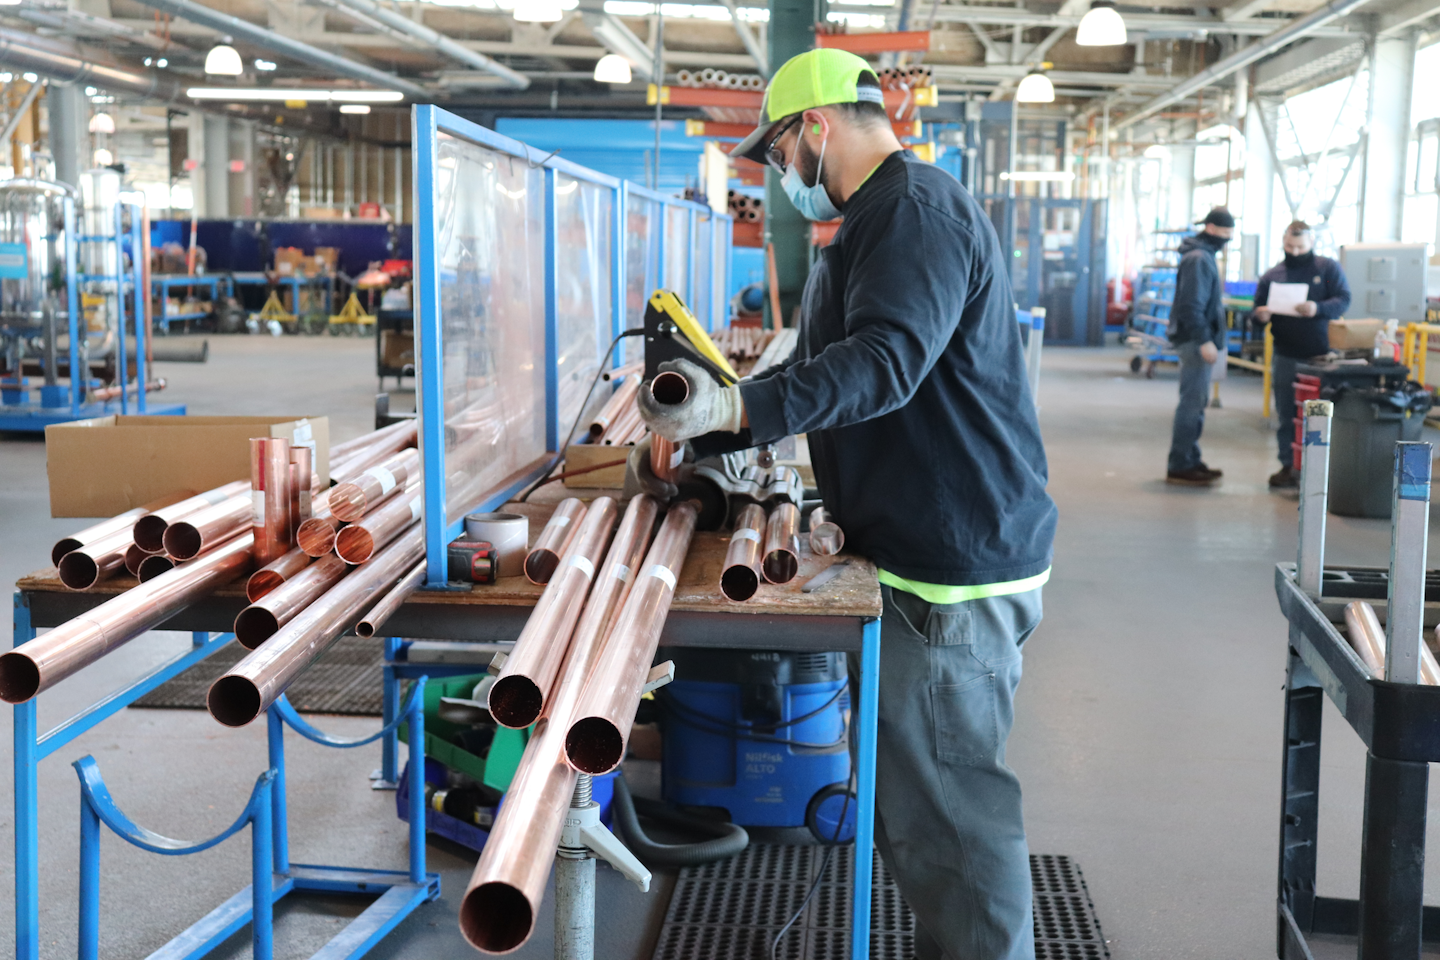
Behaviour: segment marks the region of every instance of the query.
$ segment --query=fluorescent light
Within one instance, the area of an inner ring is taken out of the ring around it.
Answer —
[[[594,70],[593,79],[598,82],[622,84],[629,84],[633,78],[630,63],[623,57],[614,53],[603,56],[597,63]]]
[[[1053,84],[1045,74],[1040,72],[1033,72],[1026,75],[1021,81],[1016,90],[1015,101],[1022,103],[1048,103],[1054,101],[1055,97]]]
[[[38,74],[31,72],[22,73],[22,79],[27,82],[32,84],[38,82]]]
[[[1159,144],[1153,144],[1144,150],[1143,155],[1145,158],[1159,160],[1167,159],[1170,155],[1170,151],[1166,146]]]
[[[1000,180],[1009,180],[1017,182],[1073,182],[1077,176],[1072,172],[1042,172],[1036,171],[1026,172],[1019,171],[1015,172],[1000,172]]]
[[[0,5],[19,5],[22,0],[0,0]]]
[[[513,12],[513,16],[516,21],[527,22],[557,22],[563,18],[563,9],[559,0],[517,0]]]
[[[262,59],[255,59],[254,64],[257,71],[262,71],[267,72],[277,70],[277,63]]]
[[[168,65],[168,59],[161,57],[156,62],[156,66],[161,69],[165,69]]]
[[[244,72],[243,62],[237,50],[233,47],[226,44],[220,44],[211,48],[205,59],[204,66],[205,73],[211,75],[238,76]]]
[[[339,113],[344,114],[365,115],[371,113],[371,106],[364,104],[342,104],[339,108]]]
[[[103,112],[93,114],[89,122],[88,127],[90,133],[114,134],[116,130],[115,122],[112,116]]]
[[[403,100],[404,95],[398,91],[376,90],[334,90],[314,88],[285,88],[193,87],[187,89],[186,95],[196,100],[247,101],[301,101],[321,103],[388,103]]]
[[[107,149],[101,148],[94,151],[93,160],[97,167],[104,167],[113,164],[114,160],[112,153]]]
[[[1075,43],[1082,46],[1105,46],[1122,45],[1127,43],[1127,33],[1123,20],[1111,0],[1093,0],[1090,10],[1084,15],[1078,26]]]

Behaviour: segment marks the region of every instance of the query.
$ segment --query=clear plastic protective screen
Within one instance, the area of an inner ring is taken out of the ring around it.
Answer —
[[[715,330],[726,325],[729,316],[728,309],[729,292],[726,288],[725,279],[728,275],[729,241],[732,228],[732,220],[714,216],[711,220],[710,247],[711,255],[714,266],[711,278],[711,329]]]
[[[691,254],[690,211],[683,206],[669,206],[666,211],[665,254],[665,271],[662,285],[675,293],[688,305],[690,301],[690,258]]]
[[[661,203],[632,194],[627,197],[626,223],[624,232],[625,254],[625,324],[627,329],[642,328],[649,296],[658,285]],[[627,363],[643,359],[643,341],[640,337],[626,338],[624,357]]]
[[[702,327],[708,331],[714,328],[711,310],[710,294],[712,281],[710,267],[713,262],[713,232],[711,228],[711,215],[707,212],[697,212],[694,219],[695,227],[692,248],[696,260],[695,287],[687,303]]]
[[[527,162],[442,132],[438,136],[435,186],[437,253],[439,259],[447,520],[454,523],[489,492],[546,455],[545,349],[544,170]]]
[[[571,427],[600,365],[600,355],[612,341],[611,320],[612,259],[614,190],[555,172],[557,319],[557,373],[560,440]],[[608,391],[596,390],[591,405],[596,409],[604,402]]]

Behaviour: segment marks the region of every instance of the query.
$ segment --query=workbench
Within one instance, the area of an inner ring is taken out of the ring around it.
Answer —
[[[803,536],[799,575],[787,585],[762,584],[754,598],[742,604],[727,600],[718,587],[729,538],[727,532],[696,532],[677,584],[660,645],[778,650],[842,651],[860,653],[862,668],[852,732],[858,737],[856,861],[851,955],[857,960],[868,956],[873,825],[881,596],[874,566],[860,557],[812,557]],[[419,591],[385,624],[384,723],[391,726],[400,717],[402,683],[423,676],[435,678],[483,671],[494,652],[510,649],[544,588],[518,576],[460,590]],[[18,957],[38,956],[38,838],[33,830],[39,803],[33,773],[22,775],[21,764],[46,753],[38,748],[51,734],[39,735],[35,725],[35,701],[15,706],[17,937],[33,938],[37,952],[17,951]],[[101,702],[99,715],[85,719],[87,729],[229,642],[209,635],[230,632],[235,617],[247,604],[243,579],[223,587],[155,628],[195,633],[196,648]],[[133,578],[116,576],[83,593],[65,589],[53,567],[26,576],[16,584],[16,644],[40,628],[57,626],[135,585]],[[558,484],[540,490],[534,502],[505,504],[504,510],[528,515],[532,545],[561,497],[614,495],[614,491],[561,490]],[[382,767],[371,776],[378,786],[392,786],[397,780],[398,734],[393,730],[382,739]],[[802,592],[803,584],[832,563],[848,559],[850,568],[812,594]]]

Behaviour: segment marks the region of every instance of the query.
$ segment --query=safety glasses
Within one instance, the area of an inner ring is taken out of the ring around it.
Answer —
[[[785,157],[783,152],[779,150],[777,145],[787,132],[803,120],[803,114],[797,114],[782,126],[765,151],[765,159],[774,169],[783,174],[785,170]]]

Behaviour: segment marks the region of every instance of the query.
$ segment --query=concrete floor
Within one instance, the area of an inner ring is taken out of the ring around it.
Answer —
[[[1161,481],[1176,388],[1172,370],[1150,381],[1129,374],[1120,350],[1047,350],[1041,413],[1061,521],[1045,621],[1030,644],[1009,756],[1024,781],[1033,850],[1072,855],[1083,869],[1115,960],[1273,957],[1278,785],[1285,626],[1272,593],[1272,565],[1294,557],[1296,500],[1267,492],[1274,436],[1261,418],[1259,378],[1234,378],[1223,386],[1224,409],[1211,411],[1203,444],[1208,462],[1227,471],[1224,483],[1211,491],[1169,487]],[[41,768],[42,932],[46,958],[74,955],[77,788],[69,761],[94,754],[118,802],[136,821],[174,836],[197,838],[217,832],[233,819],[265,759],[264,727],[224,730],[200,712],[127,710],[63,750]],[[332,439],[346,440],[368,428],[375,388],[372,340],[212,336],[208,365],[161,364],[169,399],[188,403],[191,413],[329,415]],[[143,957],[248,882],[248,842],[242,836],[200,856],[161,859],[108,838],[104,845],[103,957]],[[370,792],[365,775],[378,764],[378,746],[338,752],[290,739],[292,860],[403,869],[407,847],[391,794]],[[8,582],[44,563],[52,541],[83,523],[49,519],[43,442],[11,435],[0,440],[0,580]],[[1327,895],[1356,896],[1364,757],[1357,740],[1332,710],[1325,723],[1319,887]],[[471,957],[455,928],[454,909],[474,857],[432,841],[430,866],[444,873],[445,898],[412,916],[371,955],[387,958]],[[42,697],[42,729],[188,644],[188,636],[152,633]],[[649,929],[667,896],[664,888],[644,897],[605,868],[600,869],[601,957],[649,960]],[[281,914],[277,958],[307,957],[357,909],[349,900],[310,900]],[[1383,566],[1388,552],[1388,523],[1331,518],[1330,560]],[[322,718],[324,729],[351,737],[375,729],[365,718]],[[521,958],[549,956],[548,912]],[[9,804],[0,804],[0,848],[9,856],[14,822]],[[14,937],[11,910],[0,905],[0,944]],[[13,873],[0,868],[0,903],[13,901]],[[241,936],[217,955],[247,957],[249,943]],[[0,763],[0,793],[10,793],[9,751]],[[10,710],[0,711],[0,738],[9,743]],[[1325,945],[1322,956],[1354,955],[1341,945]],[[0,622],[0,648],[8,647],[10,624]]]

